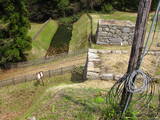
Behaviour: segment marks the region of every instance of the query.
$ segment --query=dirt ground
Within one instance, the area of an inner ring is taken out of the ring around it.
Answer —
[[[110,54],[106,55],[107,54],[101,56],[102,62],[104,66],[104,68],[103,72],[118,74],[124,74],[127,70],[129,58],[129,54]],[[146,55],[144,59],[141,67],[142,69],[143,70],[148,73],[152,75],[154,75],[156,71],[155,72],[156,66],[156,56],[150,55]]]
[[[115,82],[112,80],[105,81],[101,80],[90,80],[86,81],[82,83],[73,84],[69,85],[61,85],[56,87],[50,88],[46,91],[48,92],[52,92],[51,91],[56,93],[56,92],[66,88],[93,88],[97,89],[95,88],[103,89],[107,89],[111,88],[114,84]]]
[[[82,56],[70,57],[72,58],[67,58],[60,60],[50,63],[41,65],[33,66],[22,68],[17,68],[4,71],[0,73],[0,80],[7,79],[14,77],[21,76],[33,73],[36,73],[40,71],[45,71],[57,69],[63,67],[71,66],[72,65],[85,64],[86,59],[86,55],[80,55]]]

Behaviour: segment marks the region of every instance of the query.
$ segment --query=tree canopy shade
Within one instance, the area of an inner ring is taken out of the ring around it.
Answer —
[[[50,18],[54,18],[68,16],[72,16],[72,15],[77,13],[78,12],[82,12],[87,10],[92,11],[101,11],[105,13],[110,13],[114,10],[127,11],[136,11],[138,10],[138,6],[139,0],[28,0],[29,6],[30,16],[30,20],[38,22],[43,22]],[[152,10],[156,9],[157,5],[157,4],[159,0],[153,0],[152,6]]]
[[[1,7],[0,15],[0,19],[3,23],[3,27],[0,28],[0,66],[3,67],[4,67],[9,63],[25,60],[25,51],[31,49],[31,38],[27,36],[28,29],[30,28],[30,24],[28,18],[28,12],[26,8],[26,0],[0,0],[0,9]]]

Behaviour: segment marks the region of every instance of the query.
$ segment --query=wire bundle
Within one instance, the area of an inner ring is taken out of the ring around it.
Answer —
[[[142,70],[138,69],[139,70],[135,70],[131,73],[127,73],[115,83],[109,92],[107,96],[106,103],[107,101],[108,105],[113,105],[111,106],[119,105],[121,101],[120,102],[122,95],[124,88],[130,93],[134,96],[132,103],[134,102],[135,105],[137,105],[141,113],[145,111],[142,109],[148,109],[149,112],[149,104],[155,94],[156,86],[153,80],[150,76],[149,74],[143,72]],[[140,61],[137,64],[141,65],[143,61],[144,58],[147,54],[150,49],[154,39],[157,27],[158,21],[158,17],[160,14],[160,0],[159,2],[156,13],[155,13],[149,33],[147,37],[141,57]],[[157,118],[156,117],[160,111],[160,96],[159,94],[159,99],[157,104],[159,104],[157,108],[157,114],[153,117]],[[126,111],[129,101],[127,101],[123,111]],[[142,79],[137,79],[138,74],[142,76]],[[159,56],[157,60],[156,67],[159,66],[157,65],[159,61],[160,57]],[[140,84],[140,81],[142,85],[138,87],[135,85],[137,84],[141,85]]]
[[[149,85],[149,84],[151,81],[152,80],[150,76],[147,76],[149,75],[145,73],[141,70],[137,70],[133,71],[130,75],[129,73],[127,77],[126,76],[126,81],[125,86],[127,91],[131,93],[139,93],[143,92],[148,89]],[[139,74],[142,75],[143,81],[143,85],[141,87],[137,87],[135,82],[137,82],[132,80]]]

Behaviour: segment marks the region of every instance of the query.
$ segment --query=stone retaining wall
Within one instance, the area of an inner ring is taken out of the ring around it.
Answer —
[[[102,67],[100,55],[103,54],[113,54],[111,53],[118,54],[128,54],[128,51],[122,50],[107,50],[93,49],[89,49],[88,54],[88,55],[85,68],[85,74],[84,78],[90,80],[118,80],[124,75],[120,74],[116,75],[117,74],[109,73],[102,73]],[[148,54],[151,55],[160,55],[160,51],[149,51]],[[158,76],[155,76],[155,79],[160,79],[160,76],[156,77]]]
[[[133,40],[134,34],[135,26],[132,22],[128,21],[123,21],[111,20],[105,21],[107,20],[99,20],[99,26],[98,24],[96,43],[99,44],[110,44],[127,45],[131,45]]]

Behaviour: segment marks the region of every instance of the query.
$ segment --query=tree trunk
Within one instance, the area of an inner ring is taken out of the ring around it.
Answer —
[[[149,13],[152,0],[140,0],[139,5],[138,12],[138,16],[137,18],[135,30],[133,44],[132,43],[132,47],[129,63],[127,73],[131,73],[135,70],[139,69],[140,65],[140,61],[143,48],[144,40],[145,39],[146,27],[147,20]],[[128,92],[125,87],[124,87],[120,103],[121,111],[123,113],[125,112],[130,103],[132,99],[132,93]],[[135,81],[135,78],[132,80]]]

